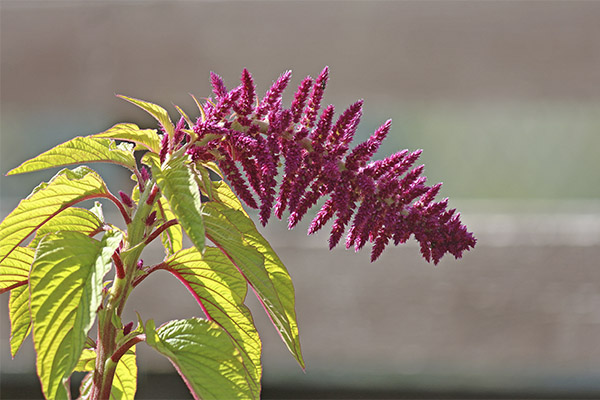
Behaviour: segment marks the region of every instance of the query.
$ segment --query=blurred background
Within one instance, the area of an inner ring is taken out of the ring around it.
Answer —
[[[250,293],[248,300],[263,339],[264,398],[600,398],[600,10],[600,2],[580,1],[351,1],[52,1],[0,1],[0,130],[0,217],[4,218],[40,181],[49,179],[56,170],[6,178],[4,174],[24,160],[75,136],[97,133],[124,121],[155,128],[153,119],[113,95],[123,94],[162,104],[175,114],[174,103],[193,115],[195,106],[188,92],[200,97],[210,96],[209,71],[219,72],[230,88],[237,85],[242,67],[250,69],[261,94],[287,68],[294,71],[291,93],[306,74],[316,76],[326,64],[332,69],[325,100],[341,110],[361,97],[365,99],[364,117],[356,140],[363,140],[389,117],[395,122],[379,156],[403,149],[425,149],[421,159],[430,183],[445,182],[440,196],[449,197],[479,241],[477,247],[458,261],[446,257],[436,268],[423,260],[415,243],[388,249],[376,263],[370,265],[368,251],[327,250],[327,232],[306,238],[307,222],[290,232],[285,222],[274,220],[263,231],[288,268],[295,284],[300,335],[308,370],[302,373]],[[136,311],[159,322],[198,315],[200,310],[177,281],[159,273],[143,283],[132,297],[125,317],[134,320]],[[34,371],[34,355],[30,338],[13,361],[9,351],[8,294],[0,296],[0,398],[40,398]],[[138,362],[140,370],[138,398],[191,398],[171,366],[140,344]],[[113,192],[132,185],[125,170],[96,165]],[[160,259],[160,252],[145,254],[147,264]],[[107,203],[105,213],[115,211]]]

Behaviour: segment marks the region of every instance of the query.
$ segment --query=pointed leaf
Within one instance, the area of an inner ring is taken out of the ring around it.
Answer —
[[[184,284],[198,302],[209,318],[213,320],[229,334],[240,351],[246,368],[252,378],[251,389],[256,396],[260,393],[261,363],[261,342],[249,309],[243,304],[247,293],[247,282],[232,263],[219,249],[212,247],[207,247],[203,255],[194,248],[186,249],[176,254],[164,263],[165,268]]]
[[[190,128],[191,130],[191,128],[194,124],[192,121],[185,112],[185,111],[178,106],[176,105],[174,105],[174,106],[182,117],[183,117],[186,122]]]
[[[104,138],[108,138],[122,140],[132,142],[140,146],[142,146],[155,153],[159,153],[161,145],[160,144],[160,138],[155,129],[140,129],[136,124],[128,123],[120,123],[105,131],[95,135],[93,137]]]
[[[5,259],[0,262],[0,294],[17,286],[25,285],[29,276],[29,272],[34,256],[34,250],[29,248],[17,247]],[[0,245],[0,252],[7,252],[12,246],[8,246]]]
[[[193,395],[194,399],[258,399],[257,395],[251,392],[249,385],[251,378],[245,369],[239,351],[225,331],[215,323],[193,317],[192,319],[171,321],[155,331],[153,320],[148,321],[146,328],[146,339],[147,343],[169,359],[183,379]]]
[[[102,228],[103,224],[96,214],[86,209],[76,207],[72,207],[65,210],[49,221],[38,229],[34,238],[29,245],[29,247],[35,248],[43,236],[49,233],[61,231],[76,231],[88,235],[97,232]]]
[[[172,138],[174,134],[174,127],[172,122],[166,110],[160,106],[153,103],[147,102],[142,100],[129,97],[121,95],[117,95],[117,97],[121,98],[141,108],[147,112],[151,115],[158,121],[168,134]]]
[[[10,340],[12,357],[14,358],[17,352],[21,346],[25,338],[28,336],[31,329],[31,321],[29,309],[29,291],[28,286],[24,285],[13,289],[10,294],[9,307],[9,313],[11,324],[11,335]]]
[[[4,265],[4,259],[21,243],[32,233],[57,214],[74,204],[87,199],[97,197],[105,197],[108,192],[104,182],[98,174],[89,168],[82,166],[73,170],[63,169],[58,173],[47,183],[42,183],[7,216],[0,224],[0,265]]]
[[[202,122],[206,121],[206,113],[200,102],[198,100],[193,94],[190,94],[197,106],[201,114],[201,120]]]
[[[253,288],[283,340],[300,365],[304,368],[304,363],[301,352],[295,312],[295,299],[294,290],[291,279],[286,269],[272,248],[257,230],[254,224],[243,211],[233,209],[216,202],[209,202],[204,205],[204,219],[207,237],[220,248],[242,273]]]
[[[131,148],[127,148],[123,146],[118,146],[115,142],[108,139],[91,137],[77,137],[53,148],[23,163],[18,167],[8,172],[7,175],[12,175],[46,169],[54,167],[93,162],[106,162],[121,165],[133,171],[136,167],[136,162]]]
[[[107,233],[101,242],[77,232],[61,232],[45,236],[39,244],[31,270],[29,280],[31,317],[34,322],[33,329],[34,346],[37,354],[37,371],[46,398],[57,399],[68,399],[68,392],[64,385],[77,364],[84,347],[88,333],[94,322],[102,297],[102,279],[111,267],[111,258],[122,238],[120,233]]]
[[[177,218],[181,226],[197,249],[201,252],[204,252],[205,240],[205,234],[203,220],[201,212],[201,199],[198,187],[195,181],[193,174],[186,164],[185,159],[178,157],[167,161],[162,167],[157,164],[153,158],[149,158],[151,162],[152,173],[162,194],[166,199],[172,211]]]
[[[212,199],[232,209],[242,211],[247,217],[247,214],[238,198],[227,184],[225,181],[216,181],[212,183],[213,190],[212,192],[213,196]]]

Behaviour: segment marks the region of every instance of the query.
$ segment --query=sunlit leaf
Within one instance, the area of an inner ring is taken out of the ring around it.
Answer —
[[[174,134],[174,127],[172,122],[166,110],[159,105],[138,99],[133,98],[121,95],[116,95],[119,97],[141,108],[147,112],[155,118],[161,125],[169,135],[172,138]]]
[[[205,234],[203,220],[201,210],[201,200],[200,193],[193,174],[186,164],[184,158],[173,158],[161,166],[152,160],[152,173],[163,196],[166,198],[171,210],[177,218],[181,226],[197,249],[202,252],[205,245]]]
[[[132,149],[127,149],[122,146],[118,146],[115,142],[108,139],[98,138],[92,136],[88,137],[77,137],[53,148],[23,163],[18,167],[8,172],[7,175],[12,175],[40,170],[55,167],[94,162],[105,162],[118,164],[123,166],[132,170],[136,169],[136,163]]]
[[[135,350],[135,346],[127,351],[121,358],[116,368],[111,395],[111,400],[133,400],[137,389],[137,368]]]
[[[11,335],[10,340],[12,357],[14,358],[17,352],[21,346],[25,338],[28,336],[31,329],[31,321],[29,309],[29,287],[26,285],[12,289],[10,294],[9,307],[9,313],[11,324]]]
[[[106,138],[110,138],[132,142],[138,145],[143,146],[149,150],[156,153],[160,152],[160,138],[155,129],[140,129],[136,124],[128,123],[120,123],[103,132],[95,135],[93,137]]]
[[[34,250],[29,248],[18,247],[0,262],[0,294],[16,286],[26,284],[29,275],[30,267],[33,261],[34,254]],[[0,245],[0,251],[7,253],[9,246]]]
[[[34,249],[18,247],[7,257],[0,264],[0,293],[12,289],[9,301],[9,313],[11,324],[11,336],[10,340],[11,350],[11,355],[14,357],[30,331],[31,321],[29,310],[29,290],[27,284],[30,268],[34,258]]]
[[[29,245],[29,247],[35,248],[43,236],[49,233],[61,231],[76,231],[88,235],[95,232],[98,233],[103,224],[96,214],[86,209],[74,207],[71,207],[60,213],[38,229],[34,238]]]
[[[82,372],[93,371],[95,367],[96,355],[95,350],[86,348],[82,352],[78,361],[73,371],[76,372]]]
[[[59,172],[47,183],[40,184],[27,198],[22,200],[19,204],[0,224],[0,265],[4,265],[5,258],[32,233],[53,217],[70,206],[84,200],[96,197],[105,197],[108,192],[103,180],[97,173],[85,166],[81,166],[73,170],[64,169]]]
[[[197,106],[201,114],[201,120],[204,122],[206,119],[206,113],[203,107],[196,97],[192,94],[190,94]]]
[[[29,280],[31,317],[34,322],[33,329],[34,346],[37,354],[37,371],[46,398],[55,399],[68,399],[68,393],[65,383],[77,364],[85,344],[88,332],[93,325],[102,296],[102,279],[111,267],[111,258],[122,238],[120,233],[107,233],[101,242],[78,232],[59,232],[46,236],[40,241],[31,270]]]
[[[257,230],[254,224],[243,211],[234,209],[216,202],[209,202],[204,205],[204,220],[207,237],[221,249],[243,274],[253,288],[283,340],[300,365],[304,368],[304,363],[301,352],[295,312],[295,300],[294,289],[288,272],[272,248]]]
[[[177,253],[163,264],[165,269],[172,273],[193,295],[208,316],[228,332],[240,351],[247,370],[252,378],[251,387],[253,393],[260,394],[261,360],[261,342],[249,309],[243,304],[247,293],[247,282],[232,263],[219,249],[212,247],[207,247],[203,255],[194,248],[186,249]]]
[[[211,183],[213,188],[212,193],[213,196],[212,199],[232,209],[237,210],[243,212],[247,217],[247,214],[238,198],[231,189],[225,181],[216,181]]]
[[[227,333],[215,323],[193,317],[192,319],[171,321],[156,330],[152,320],[148,321],[146,328],[146,340],[149,345],[168,358],[176,368],[190,390],[194,398],[207,400],[214,399],[258,399],[258,395],[251,392],[249,384],[251,378],[245,368],[239,351]]]
[[[182,117],[183,117],[186,122],[190,128],[195,124],[192,121],[185,112],[185,111],[178,106],[176,105],[174,105],[174,106]]]

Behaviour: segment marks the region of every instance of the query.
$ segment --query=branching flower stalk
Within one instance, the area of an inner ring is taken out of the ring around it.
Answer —
[[[357,252],[368,242],[372,242],[371,261],[376,260],[391,240],[395,244],[404,243],[413,235],[420,242],[422,257],[437,264],[446,252],[460,258],[464,251],[474,247],[476,240],[460,221],[455,209],[447,209],[448,200],[434,201],[442,185],[426,186],[422,166],[413,167],[422,152],[402,150],[382,160],[371,161],[391,128],[391,120],[386,121],[369,139],[351,149],[350,145],[362,115],[362,99],[353,104],[334,121],[334,105],[328,105],[317,119],[330,71],[326,67],[315,80],[308,76],[299,85],[290,108],[283,108],[281,97],[291,78],[289,71],[281,75],[260,101],[256,101],[255,87],[250,73],[244,69],[239,87],[228,91],[220,77],[212,72],[211,78],[215,100],[206,102],[201,118],[191,127],[194,135],[188,134],[183,145],[184,135],[177,131],[171,140],[164,139],[161,152],[163,160],[172,150],[183,146],[194,161],[216,161],[240,197],[250,208],[260,208],[260,222],[265,226],[273,212],[280,219],[287,208],[290,212],[287,225],[292,229],[320,199],[329,196],[310,225],[309,234],[319,231],[329,220],[334,219],[329,240],[330,249],[336,246],[349,225],[345,243],[346,248],[354,247]],[[284,172],[278,189],[276,179],[279,164],[284,164]],[[245,173],[250,189],[242,176],[241,169]]]
[[[288,227],[293,228],[321,199],[323,204],[308,228],[311,235],[333,220],[328,244],[334,248],[346,234],[345,247],[359,249],[372,242],[371,261],[375,261],[390,242],[405,243],[412,235],[420,243],[422,256],[436,265],[447,252],[458,258],[477,243],[454,209],[447,209],[448,200],[435,201],[441,185],[426,186],[422,166],[414,166],[422,151],[400,151],[382,160],[371,160],[392,127],[388,120],[363,143],[350,147],[362,114],[362,101],[357,101],[335,118],[334,105],[321,107],[329,73],[326,67],[316,79],[307,76],[299,85],[289,109],[282,106],[282,95],[290,81],[291,72],[283,73],[259,100],[251,74],[244,69],[239,86],[229,91],[220,76],[211,73],[214,98],[198,104],[200,115],[194,122],[177,106],[181,118],[174,125],[165,109],[154,104],[120,95],[157,118],[161,133],[123,122],[100,134],[74,138],[20,165],[7,174],[11,175],[78,163],[109,162],[128,168],[136,185],[131,193],[112,194],[98,173],[85,166],[61,170],[48,182],[42,183],[0,223],[0,293],[10,292],[11,348],[13,357],[31,331],[37,356],[36,365],[44,396],[49,399],[70,399],[67,387],[73,371],[87,372],[80,388],[80,399],[133,399],[136,391],[136,346],[143,342],[171,360],[195,398],[260,398],[261,342],[250,311],[244,303],[248,285],[253,289],[288,349],[304,369],[295,310],[294,288],[286,268],[245,211],[240,199],[249,207],[258,209],[260,222],[265,226],[272,214],[281,219],[288,210]],[[153,320],[121,321],[129,294],[157,269],[169,272],[192,295],[205,317],[171,321],[157,328]],[[109,199],[119,210],[127,229],[123,231],[104,220],[100,202],[90,210],[75,206],[88,199]],[[146,246],[159,238],[166,252],[163,261],[147,267],[141,257]],[[87,335],[97,319],[96,341]],[[184,232],[194,246],[183,249]],[[134,156],[135,149],[144,153],[139,163]],[[114,266],[114,278],[104,279]]]

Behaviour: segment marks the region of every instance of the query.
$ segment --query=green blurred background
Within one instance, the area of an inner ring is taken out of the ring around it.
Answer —
[[[251,70],[261,93],[283,70],[294,70],[293,87],[307,74],[316,76],[326,64],[332,72],[325,99],[340,111],[360,97],[365,99],[365,112],[357,140],[363,139],[388,118],[393,118],[393,128],[380,153],[381,157],[403,148],[424,148],[422,158],[430,183],[444,182],[442,196],[449,196],[479,240],[478,246],[461,261],[445,260],[436,268],[421,260],[414,244],[390,250],[375,264],[368,263],[368,254],[326,250],[326,234],[305,238],[306,224],[288,233],[283,222],[273,221],[265,231],[295,279],[301,336],[308,368],[305,374],[295,365],[254,300],[250,300],[264,343],[265,397],[293,397],[510,396],[600,397],[600,88],[600,2],[574,1],[350,1],[0,1],[0,182],[1,218],[40,181],[51,178],[53,170],[15,177],[2,175],[24,160],[74,136],[97,133],[125,120],[154,128],[154,120],[113,95],[124,94],[170,106],[173,102],[193,114],[195,107],[188,93],[209,97],[209,70],[221,74],[230,88],[237,85],[242,67]],[[133,297],[129,315],[157,316],[158,321],[199,314],[177,283],[157,277]],[[13,361],[8,352],[9,329],[4,294],[0,317],[0,363],[2,399],[12,397],[19,382],[32,386],[33,356],[30,342]],[[148,387],[173,373],[169,364],[140,349],[140,385]],[[113,192],[131,184],[126,173],[117,168],[98,166]],[[180,392],[155,389],[140,392],[140,398],[178,398]]]

